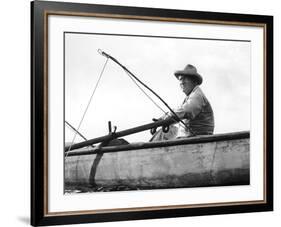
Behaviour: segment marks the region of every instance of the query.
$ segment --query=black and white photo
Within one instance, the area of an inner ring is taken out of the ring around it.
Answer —
[[[250,124],[251,41],[247,40],[209,39],[182,37],[162,37],[135,35],[97,34],[66,32],[64,36],[65,90],[65,192],[83,192],[152,189],[186,187],[238,185],[250,184],[250,148],[249,144]],[[159,128],[153,127],[153,122],[159,123],[165,121]],[[95,139],[104,136],[99,141]],[[144,128],[148,123],[152,125]],[[122,132],[129,129],[128,133]]]

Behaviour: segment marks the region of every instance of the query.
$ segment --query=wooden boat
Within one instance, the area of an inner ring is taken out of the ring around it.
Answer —
[[[230,133],[193,137],[168,141],[144,143],[139,143],[124,145],[103,147],[99,149],[94,149],[93,147],[79,148],[68,152],[65,157],[65,186],[108,187],[116,187],[122,185],[131,188],[139,188],[143,189],[191,187],[212,186],[239,185],[246,185],[250,183],[249,138],[251,133],[247,132]]]

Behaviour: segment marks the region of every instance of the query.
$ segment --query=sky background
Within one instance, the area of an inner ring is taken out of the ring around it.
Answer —
[[[194,65],[203,78],[202,89],[212,106],[215,119],[215,133],[220,133],[250,130],[250,110],[251,42],[216,40],[188,39],[149,37],[138,37],[111,35],[83,34],[65,33],[65,119],[77,128],[102,70],[106,58],[100,55],[96,50],[101,49],[117,59],[146,84],[156,92],[173,108],[179,107],[183,100],[184,96],[174,75],[175,70],[181,70],[188,64]],[[163,113],[146,97],[132,81],[121,67],[109,60],[85,117],[79,130],[88,140],[108,133],[108,121],[117,126],[118,131],[145,124],[150,123],[152,118],[160,117]],[[144,131],[124,138],[130,142],[148,141],[151,136],[149,131]],[[65,138],[66,142],[72,141],[75,133],[66,126],[65,131]],[[168,111],[166,107],[152,95],[151,96],[164,110]],[[83,141],[78,135],[74,142]]]

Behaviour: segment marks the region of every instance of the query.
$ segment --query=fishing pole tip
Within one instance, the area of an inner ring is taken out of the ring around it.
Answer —
[[[100,49],[98,49],[98,53],[101,54],[101,55],[106,57],[109,58],[110,56],[105,52]]]
[[[103,55],[104,52],[100,49],[98,49],[97,52],[102,55]]]

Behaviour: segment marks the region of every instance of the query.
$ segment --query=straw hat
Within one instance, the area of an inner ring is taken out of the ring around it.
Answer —
[[[190,77],[196,80],[199,86],[201,83],[202,85],[203,79],[201,75],[197,73],[197,69],[193,65],[189,64],[182,70],[179,70],[174,73],[174,74],[177,78],[177,80],[180,75],[181,75]]]

